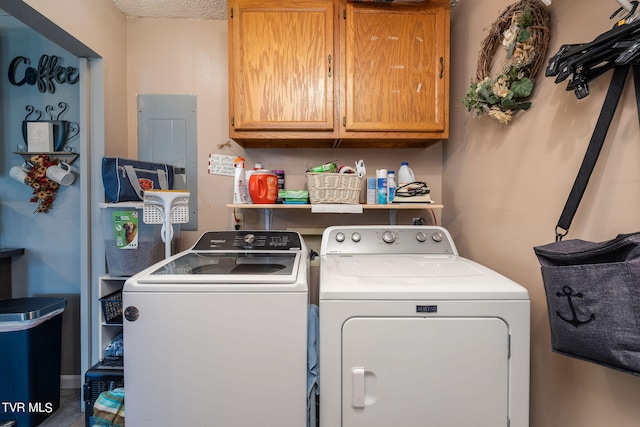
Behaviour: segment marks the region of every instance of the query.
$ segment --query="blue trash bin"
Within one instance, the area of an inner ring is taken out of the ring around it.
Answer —
[[[50,297],[32,297],[0,300],[0,364],[0,421],[15,420],[18,427],[35,427],[59,408],[60,400],[61,332],[62,314],[66,305],[66,298]]]

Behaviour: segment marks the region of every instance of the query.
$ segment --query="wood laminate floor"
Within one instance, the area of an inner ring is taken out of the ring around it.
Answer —
[[[81,406],[82,398],[80,389],[62,389],[60,396],[60,408],[50,416],[42,423],[37,427],[85,427],[85,413],[82,411]]]

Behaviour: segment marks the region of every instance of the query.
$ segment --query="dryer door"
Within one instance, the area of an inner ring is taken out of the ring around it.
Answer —
[[[342,327],[342,356],[343,427],[385,427],[392,426],[415,427],[428,425],[442,427],[496,427],[508,425],[508,368],[509,344],[508,327],[503,320],[495,318],[385,318],[358,317],[349,319]]]

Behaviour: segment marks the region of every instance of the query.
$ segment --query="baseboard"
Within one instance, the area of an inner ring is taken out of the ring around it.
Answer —
[[[61,389],[78,389],[82,388],[81,376],[79,375],[61,375]]]

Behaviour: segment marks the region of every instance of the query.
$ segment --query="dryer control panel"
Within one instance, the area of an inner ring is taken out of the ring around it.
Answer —
[[[446,229],[436,226],[379,226],[339,226],[326,228],[323,234],[321,246],[321,255],[334,254],[430,254],[457,255],[457,250],[449,233]]]

